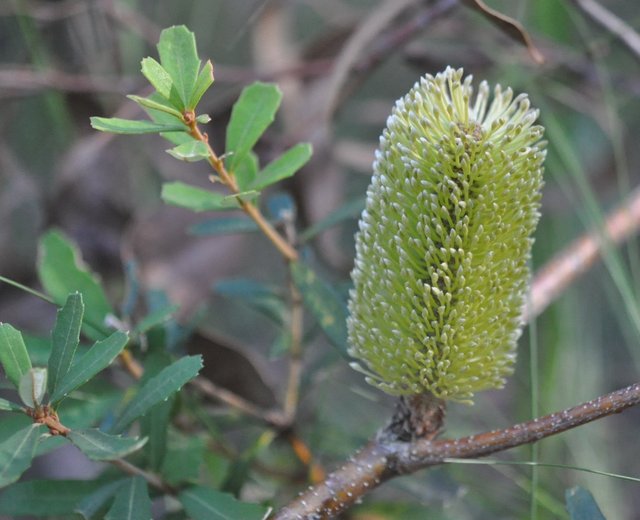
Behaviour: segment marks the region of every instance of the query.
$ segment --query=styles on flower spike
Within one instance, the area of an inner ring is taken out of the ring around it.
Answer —
[[[482,82],[474,99],[471,75],[463,79],[463,71],[449,68],[441,74],[421,78],[406,96],[397,101],[380,140],[365,209],[360,219],[348,321],[350,354],[362,362],[353,364],[371,383],[394,395],[432,394],[439,398],[470,402],[476,390],[501,387],[514,366],[516,342],[522,331],[521,315],[530,277],[528,262],[539,213],[545,145],[542,126],[534,125],[539,110],[532,109],[525,93],[514,98],[511,90],[496,86],[491,101],[487,82]]]

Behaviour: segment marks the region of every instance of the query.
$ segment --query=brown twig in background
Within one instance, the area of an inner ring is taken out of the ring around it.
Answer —
[[[52,89],[75,93],[120,93],[137,89],[138,81],[131,78],[99,78],[95,76],[82,74],[70,74],[56,70],[43,71],[23,66],[9,66],[0,70],[0,89],[10,91],[17,96],[23,96],[27,93],[37,92],[47,89]]]
[[[325,120],[329,121],[348,92],[352,90],[353,86],[345,87],[353,72],[357,72],[361,82],[364,73],[370,70],[399,47],[405,44],[421,30],[425,29],[428,25],[438,17],[443,15],[457,5],[456,0],[440,0],[436,4],[425,9],[417,20],[401,31],[370,55],[360,64],[363,52],[372,42],[394,19],[407,10],[418,3],[417,0],[389,0],[366,18],[349,39],[335,61],[333,71],[326,89],[324,113]]]
[[[640,382],[630,386],[577,406],[503,429],[452,440],[420,440],[413,442],[382,442],[378,439],[372,441],[339,469],[328,476],[322,484],[313,487],[275,515],[274,520],[291,520],[317,518],[335,518],[349,507],[359,501],[363,495],[391,478],[443,463],[447,458],[477,458],[533,442],[622,411],[630,407],[640,404]]]
[[[481,0],[460,0],[468,7],[477,11],[489,21],[500,29],[511,38],[522,43],[526,46],[531,58],[538,64],[542,64],[546,61],[543,55],[534,44],[532,39],[522,24],[516,20],[488,6]]]
[[[209,398],[220,401],[237,410],[249,416],[257,419],[279,430],[288,426],[289,424],[285,416],[279,412],[263,410],[249,401],[230,391],[217,385],[205,378],[201,377],[197,377],[189,383],[203,395]]]
[[[602,249],[603,238],[600,231],[588,233],[577,239],[555,256],[537,272],[533,280],[530,297],[524,312],[524,321],[527,322],[537,316],[562,294],[567,287],[577,278],[586,272],[598,258]],[[636,189],[625,202],[607,216],[604,226],[606,234],[606,239],[617,245],[634,235],[640,230],[640,189]]]
[[[372,70],[392,53],[396,50],[404,46],[421,31],[427,27],[438,18],[446,14],[458,5],[458,0],[440,0],[439,2],[428,6],[417,12],[415,16],[402,25],[381,36],[380,41],[376,43],[370,53],[353,66],[353,71],[359,74],[362,74],[369,70]]]
[[[632,52],[637,59],[640,59],[640,35],[629,25],[621,19],[593,0],[573,0],[573,3],[578,7],[594,21],[606,29],[625,44]]]
[[[49,22],[56,21],[77,15],[89,9],[89,4],[84,0],[63,0],[52,4],[48,2],[37,2],[33,1],[25,2],[21,2],[17,5],[13,2],[4,2],[0,7],[0,17],[24,15],[32,18],[41,22]]]
[[[131,8],[124,2],[109,0],[102,0],[99,5],[103,12],[117,22],[139,36],[152,46],[155,46],[159,38],[161,28],[156,24],[143,15],[141,10],[135,10]]]
[[[166,494],[176,495],[177,491],[171,486],[158,476],[153,473],[147,472],[123,459],[116,459],[108,462],[125,473],[132,476],[140,476],[150,485]]]

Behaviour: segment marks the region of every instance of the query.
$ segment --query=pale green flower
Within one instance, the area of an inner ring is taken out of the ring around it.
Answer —
[[[477,390],[501,387],[514,367],[516,342],[522,330],[521,314],[530,276],[528,264],[533,233],[538,220],[545,144],[541,139],[544,128],[534,124],[539,112],[531,108],[526,94],[513,98],[513,91],[496,86],[491,101],[487,82],[482,82],[474,99],[471,75],[463,79],[463,71],[449,68],[441,74],[421,78],[406,96],[397,101],[380,140],[365,209],[360,220],[348,320],[350,354],[362,362],[354,367],[366,373],[369,382],[390,393],[407,395],[429,392],[441,398],[469,401]]]

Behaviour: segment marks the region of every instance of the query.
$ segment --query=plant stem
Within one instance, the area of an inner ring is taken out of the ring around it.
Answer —
[[[265,218],[257,207],[250,202],[245,200],[237,196],[238,203],[243,211],[254,221],[265,235],[274,245],[282,255],[289,262],[295,262],[298,258],[298,253],[273,227]],[[233,176],[227,171],[223,161],[218,156],[209,144],[207,135],[202,133],[199,128],[193,114],[185,114],[185,122],[190,128],[192,137],[204,143],[207,147],[209,155],[208,161],[211,166],[218,175],[223,184],[229,188],[233,194],[238,194],[239,190],[236,182]]]
[[[197,389],[202,394],[208,397],[221,401],[229,406],[238,410],[247,415],[255,418],[279,430],[289,426],[288,420],[284,417],[282,413],[273,411],[266,411],[261,409],[252,403],[232,392],[218,386],[207,379],[202,377],[198,377],[191,381],[191,385]]]
[[[175,495],[176,491],[174,488],[165,482],[158,476],[152,473],[147,472],[136,466],[122,459],[116,459],[109,462],[116,467],[126,473],[132,476],[139,476],[145,479],[150,485],[166,494]]]
[[[302,359],[303,351],[302,347],[303,327],[303,304],[302,297],[291,277],[290,271],[288,277],[289,301],[290,306],[289,321],[290,344],[289,353],[289,372],[283,411],[286,418],[287,418],[291,424],[294,420],[299,399],[300,380],[302,372]],[[284,219],[285,235],[289,244],[296,244],[297,240],[295,226],[293,219],[293,215],[287,214]]]
[[[360,500],[362,496],[389,479],[401,475],[415,472],[426,467],[442,464],[449,458],[477,458],[540,440],[640,404],[640,382],[574,407],[500,430],[496,430],[458,439],[435,440],[418,440],[410,442],[384,442],[384,434],[370,442],[339,469],[328,476],[323,483],[309,489],[275,515],[273,520],[290,520],[302,518],[334,518]]]

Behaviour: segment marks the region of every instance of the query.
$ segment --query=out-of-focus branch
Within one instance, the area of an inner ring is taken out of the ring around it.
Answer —
[[[197,377],[189,383],[203,395],[209,398],[220,401],[229,406],[251,417],[253,417],[279,430],[289,425],[285,416],[280,412],[264,410],[258,407],[252,403],[232,392],[216,385],[208,379],[201,377]]]
[[[537,316],[562,294],[567,287],[577,278],[586,272],[599,257],[602,247],[603,238],[600,231],[595,231],[580,237],[559,253],[540,269],[533,279],[530,298],[524,313],[524,321],[527,322]],[[606,234],[606,239],[617,245],[623,242],[638,232],[640,228],[640,189],[636,189],[625,202],[607,216],[603,230]]]
[[[574,407],[506,428],[458,439],[436,440],[420,440],[412,442],[384,442],[381,435],[362,449],[338,470],[328,476],[322,484],[313,487],[275,515],[274,520],[287,520],[317,518],[334,518],[360,500],[363,495],[391,478],[443,463],[447,458],[477,458],[525,444],[531,443],[624,410],[640,403],[640,382],[630,386]]]
[[[354,85],[346,86],[354,71],[361,82],[365,72],[373,70],[375,66],[439,17],[445,14],[457,5],[457,0],[440,0],[433,5],[425,8],[415,20],[401,30],[393,33],[394,37],[387,40],[373,52],[364,57],[364,50],[376,46],[375,41],[395,18],[417,4],[418,0],[389,0],[384,3],[362,22],[347,42],[341,52],[337,57],[326,91],[324,114],[325,120],[330,120],[339,105]]]
[[[633,53],[637,59],[640,59],[640,35],[632,27],[602,6],[594,0],[573,0],[573,3],[594,21],[606,29],[625,44]]]
[[[25,91],[29,92],[47,89],[54,89],[68,92],[81,93],[89,92],[96,93],[118,93],[135,90],[138,82],[130,78],[100,78],[95,76],[80,74],[70,74],[56,70],[40,71],[22,66],[12,66],[0,69],[0,89],[5,90],[15,91],[16,95],[25,95]]]

